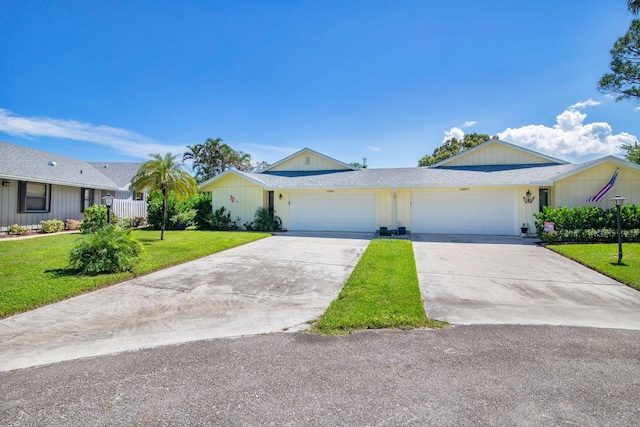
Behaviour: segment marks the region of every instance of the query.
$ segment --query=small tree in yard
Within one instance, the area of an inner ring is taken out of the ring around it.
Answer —
[[[132,187],[134,191],[141,191],[146,188],[153,192],[156,192],[162,195],[163,201],[161,228],[161,240],[163,240],[167,216],[167,202],[169,195],[173,193],[178,201],[183,201],[195,195],[197,191],[197,184],[193,177],[181,168],[182,163],[176,160],[178,156],[168,153],[163,157],[158,154],[152,154],[151,159],[143,164],[132,180]]]

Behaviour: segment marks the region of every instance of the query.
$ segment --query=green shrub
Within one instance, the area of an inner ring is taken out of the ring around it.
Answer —
[[[590,206],[578,206],[572,208],[562,207],[558,208],[544,207],[541,212],[534,214],[536,218],[535,226],[539,237],[544,240],[543,236],[544,232],[544,222],[553,222],[555,231],[562,233],[566,231],[585,230],[596,230],[617,229],[617,215],[616,208],[603,209],[598,207]],[[640,207],[637,205],[628,205],[621,208],[621,225],[623,230],[632,230],[640,228]],[[569,233],[564,235],[567,237],[572,236],[586,236],[590,233],[584,234]],[[607,232],[603,231],[599,235],[607,235]]]
[[[151,193],[147,199],[147,220],[149,225],[154,229],[159,230],[161,229],[163,196],[158,193]],[[174,193],[168,197],[167,204],[167,215],[165,223],[166,229],[172,229],[175,227],[175,223],[170,219],[180,212]]]
[[[107,224],[107,208],[103,205],[93,205],[86,208],[84,212],[84,219],[80,222],[79,227],[83,233],[93,233],[99,229],[104,228]],[[112,212],[110,212],[111,223],[118,223],[118,217]]]
[[[617,242],[617,229],[604,228],[602,229],[565,230],[553,231],[539,235],[540,239],[546,243],[613,243]],[[640,229],[634,229],[630,230],[622,230],[621,237],[624,242],[640,242]]]
[[[194,221],[196,214],[196,209],[191,209],[177,214],[170,218],[172,222],[177,225],[182,225],[189,226],[194,225]]]
[[[195,209],[196,213],[193,222],[198,228],[203,229],[211,228],[213,220],[212,198],[211,194],[204,193],[200,193],[192,199],[191,198],[187,204],[193,209]]]
[[[143,252],[143,246],[132,235],[132,229],[127,229],[116,226],[111,226],[98,229],[93,233],[80,240],[72,250],[70,256],[70,266],[78,270],[84,275],[94,275],[102,273],[113,273],[131,270],[137,258]]]
[[[280,230],[282,226],[281,220],[278,216],[274,216],[268,208],[261,207],[256,210],[254,217],[254,220],[252,224],[252,229],[259,231],[269,231]]]
[[[55,233],[60,231],[64,229],[65,225],[63,221],[55,219],[50,219],[52,220],[46,220],[40,221],[42,233]]]
[[[212,229],[217,230],[223,231],[238,230],[237,221],[231,221],[231,212],[226,210],[223,206],[213,213],[211,227]]]
[[[22,235],[25,234],[31,230],[31,228],[26,226],[21,226],[17,224],[14,224],[10,226],[10,234]]]

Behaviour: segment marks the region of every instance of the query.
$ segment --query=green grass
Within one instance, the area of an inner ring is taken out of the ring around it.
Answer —
[[[623,243],[623,258],[621,264],[617,264],[618,248],[617,244],[584,244],[552,245],[546,246],[550,249],[623,283],[640,290],[640,244],[636,243]]]
[[[412,245],[410,241],[377,239],[371,242],[340,293],[317,323],[313,325],[312,331],[323,334],[335,334],[348,333],[356,329],[369,329],[392,328],[408,329],[420,327],[442,327],[444,323],[426,318],[420,292]]]
[[[93,276],[79,276],[76,271],[69,268],[69,254],[76,241],[84,237],[79,234],[66,234],[22,240],[0,241],[0,318],[67,298],[90,290],[120,282],[127,279],[227,249],[269,236],[263,233],[221,232],[191,230],[183,231],[165,231],[165,240],[159,241],[160,232],[153,230],[138,230],[134,235],[143,245],[145,250],[131,272]]]

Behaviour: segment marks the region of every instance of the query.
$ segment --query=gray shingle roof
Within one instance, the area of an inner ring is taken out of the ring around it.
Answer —
[[[260,183],[267,189],[320,189],[343,188],[409,188],[432,187],[485,186],[501,186],[546,184],[552,182],[554,178],[581,166],[573,164],[554,165],[550,164],[538,165],[514,165],[486,166],[425,168],[421,167],[410,168],[366,169],[354,171],[344,171],[322,174],[284,176],[267,173],[258,173],[236,172],[255,182]]]
[[[88,187],[109,190],[119,189],[118,185],[87,162],[12,144],[0,141],[0,177],[21,180],[27,180],[36,182],[51,183],[79,187]]]
[[[123,162],[87,162],[96,168],[100,172],[117,184],[120,188],[125,188],[130,184],[132,179],[138,171],[143,163]]]

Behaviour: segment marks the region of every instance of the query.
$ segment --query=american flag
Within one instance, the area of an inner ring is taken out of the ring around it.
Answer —
[[[604,197],[611,189],[614,185],[618,175],[619,169],[618,167],[614,173],[611,179],[598,193],[591,197],[587,199],[587,202],[598,202],[602,201]]]

